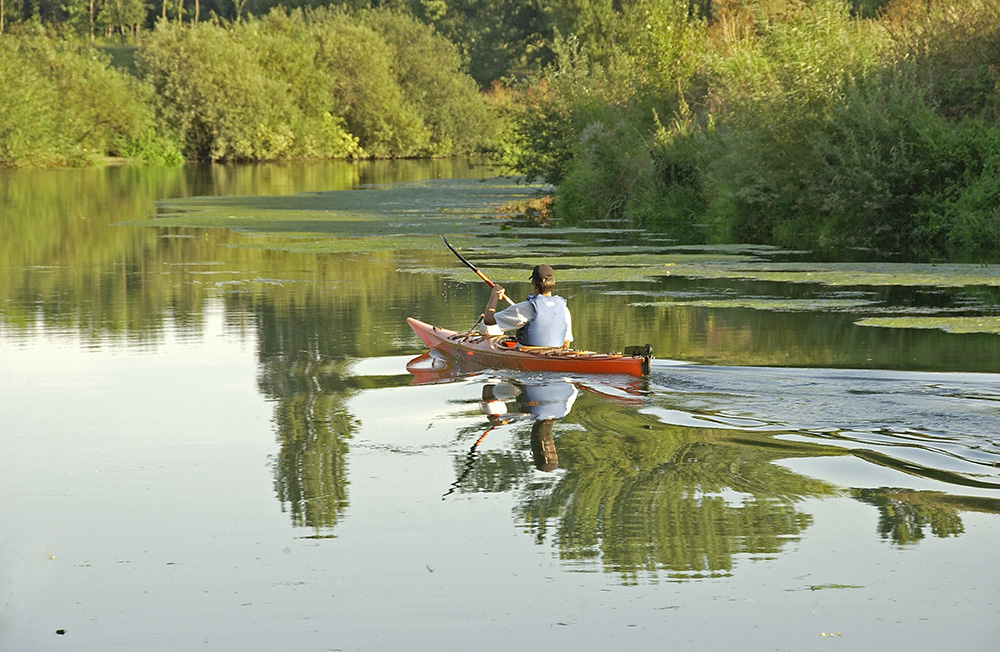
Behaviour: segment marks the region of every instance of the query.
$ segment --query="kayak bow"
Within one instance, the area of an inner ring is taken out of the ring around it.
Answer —
[[[407,322],[421,340],[430,348],[458,362],[489,368],[505,368],[526,371],[545,371],[596,374],[626,374],[640,376],[648,374],[652,354],[650,346],[638,347],[629,354],[605,354],[554,347],[535,347],[519,345],[508,336],[489,336],[474,331],[458,332],[434,326],[413,318],[407,318]]]

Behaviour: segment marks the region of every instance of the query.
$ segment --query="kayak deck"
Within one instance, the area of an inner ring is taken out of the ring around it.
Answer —
[[[647,374],[652,356],[649,345],[633,354],[605,354],[554,347],[535,347],[520,345],[507,335],[492,336],[473,331],[459,332],[434,326],[413,318],[407,318],[407,322],[422,341],[429,347],[459,362],[490,368],[508,368],[526,371],[547,371],[604,374],[627,374],[641,376]]]

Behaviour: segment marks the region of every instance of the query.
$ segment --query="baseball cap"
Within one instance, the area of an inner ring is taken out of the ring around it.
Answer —
[[[549,265],[543,264],[534,266],[531,276],[529,280],[536,281],[541,281],[547,278],[554,280],[554,271]]]

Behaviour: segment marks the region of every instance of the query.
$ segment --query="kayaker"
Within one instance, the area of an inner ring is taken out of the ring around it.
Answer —
[[[505,294],[503,286],[494,285],[483,316],[483,322],[488,326],[496,326],[503,331],[518,331],[518,340],[526,345],[567,348],[573,340],[571,315],[564,298],[552,294],[555,286],[554,270],[548,265],[541,264],[534,267],[530,278],[534,293],[525,300],[498,312],[496,308],[500,296]]]

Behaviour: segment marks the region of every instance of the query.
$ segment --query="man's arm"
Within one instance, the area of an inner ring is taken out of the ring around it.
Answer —
[[[567,306],[565,314],[565,318],[567,327],[566,332],[566,338],[563,344],[563,348],[569,348],[574,338],[572,330],[572,319],[570,311]]]
[[[491,292],[483,317],[483,320],[486,325],[496,325],[495,317],[496,307],[499,300],[500,296],[504,295],[504,288],[498,285],[494,285]]]
[[[486,313],[483,314],[484,323],[488,325],[495,325],[504,331],[514,331],[523,327],[535,317],[534,309],[530,301],[523,301],[498,311],[488,309],[491,307],[488,303]]]

